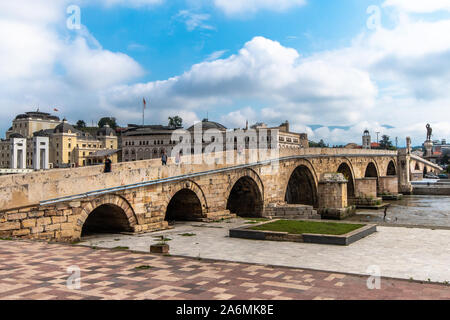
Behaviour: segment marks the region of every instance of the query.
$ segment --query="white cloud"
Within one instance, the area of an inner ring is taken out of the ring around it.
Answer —
[[[34,1],[17,0],[0,3],[0,113],[0,127],[6,128],[15,114],[39,106],[44,107],[61,106],[62,114],[72,121],[83,119],[90,121],[104,115],[115,115],[123,124],[139,121],[142,97],[146,97],[153,122],[167,123],[167,116],[180,115],[187,126],[204,117],[208,111],[229,127],[243,127],[247,119],[251,122],[264,121],[273,126],[289,120],[294,130],[308,132],[313,140],[325,139],[328,143],[360,142],[362,133],[367,127],[375,138],[376,131],[398,138],[401,146],[406,136],[412,136],[414,145],[420,145],[425,138],[425,123],[431,122],[436,138],[450,137],[450,92],[447,87],[450,81],[450,19],[430,20],[405,15],[405,12],[429,12],[447,8],[444,2],[422,2],[431,4],[425,8],[415,1],[385,1],[385,11],[395,6],[399,18],[393,28],[362,32],[349,47],[314,53],[306,58],[298,51],[266,38],[257,37],[246,43],[238,53],[222,59],[226,50],[214,52],[204,62],[194,65],[184,73],[162,81],[134,84],[144,71],[136,61],[122,53],[105,50],[85,28],[74,34],[65,29],[65,7],[69,1],[38,0]],[[274,8],[275,1],[218,1],[214,3],[228,14],[250,13],[259,10],[281,10],[300,5],[305,1],[278,1]],[[208,25],[208,17],[187,11],[183,16],[188,28],[197,29]],[[349,125],[349,130],[322,128],[314,131],[308,126],[313,124],[336,125]],[[128,2],[128,6],[155,4],[159,1]],[[126,5],[121,1],[104,1],[104,5]],[[391,129],[383,128],[385,123],[396,127]]]
[[[228,50],[219,50],[221,51],[216,51],[212,53],[209,55],[208,56],[205,60],[206,61],[211,61],[216,60],[222,57]]]
[[[206,23],[210,18],[209,14],[194,13],[188,10],[182,10],[178,12],[178,14],[174,17],[181,20],[186,24],[187,31],[193,31],[196,29],[203,29],[212,30],[216,29],[212,26]]]
[[[284,11],[293,7],[305,5],[307,0],[244,0],[246,1],[238,0],[214,0],[214,4],[227,15],[233,15],[247,13],[253,13],[261,10]]]
[[[70,1],[37,0],[33,1],[18,0],[9,2],[0,2],[0,127],[5,129],[9,127],[12,118],[18,113],[39,107],[43,111],[51,111],[55,105],[62,111],[60,116],[67,116],[71,121],[88,116],[95,119],[105,111],[97,108],[99,101],[98,92],[112,85],[127,83],[143,74],[142,68],[131,58],[121,53],[104,50],[86,29],[72,32],[66,28],[66,7]]]
[[[450,11],[450,1],[448,0],[390,0],[386,0],[383,5],[385,7],[395,7],[402,11],[410,12],[423,13],[429,13],[442,10]]]
[[[64,54],[62,57],[61,62],[66,71],[67,79],[78,88],[95,89],[104,88],[123,83],[143,75],[143,70],[133,59],[126,55],[121,53],[116,53],[100,48],[90,48],[87,44],[86,38],[77,37],[71,44],[64,48]]]
[[[351,67],[344,67],[319,59],[311,58],[303,59],[295,49],[283,47],[280,43],[261,37],[256,37],[250,41],[236,54],[224,59],[196,64],[186,73],[167,80],[134,85],[117,87],[106,93],[105,104],[121,109],[137,109],[136,102],[141,96],[151,97],[153,110],[175,109],[195,111],[200,113],[213,108],[221,113],[242,99],[256,101],[260,104],[254,107],[265,107],[264,115],[271,115],[270,108],[280,111],[280,119],[294,118],[299,120],[312,119],[318,114],[325,121],[347,121],[356,104],[361,112],[373,106],[377,91],[369,76],[369,74]],[[242,115],[249,116],[250,108],[245,111],[230,113],[223,119],[229,119],[228,126],[242,121]],[[360,114],[356,114],[351,120],[357,120]],[[237,117],[237,121],[230,121],[233,116]]]

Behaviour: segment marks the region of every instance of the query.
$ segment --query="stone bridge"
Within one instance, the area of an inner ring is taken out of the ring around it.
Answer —
[[[212,221],[237,215],[250,217],[279,216],[309,217],[319,213],[325,218],[341,219],[352,213],[355,204],[374,199],[383,194],[407,193],[411,191],[410,177],[412,161],[418,162],[430,171],[438,171],[440,168],[422,159],[412,159],[409,151],[398,151],[331,149],[312,148],[299,150],[282,150],[268,154],[239,155],[234,152],[215,154],[209,165],[195,159],[183,157],[181,165],[175,165],[171,158],[168,166],[161,166],[160,161],[150,160],[115,164],[111,173],[104,173],[101,166],[46,171],[0,177],[0,238],[16,237],[60,241],[77,241],[85,234],[101,232],[123,232],[138,233],[167,229],[170,221],[183,220]],[[188,160],[201,164],[185,164]],[[226,164],[231,157],[234,164]]]

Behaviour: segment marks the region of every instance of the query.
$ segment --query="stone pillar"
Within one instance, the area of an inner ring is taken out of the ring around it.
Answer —
[[[10,151],[11,157],[11,169],[26,169],[26,158],[27,142],[25,138],[11,138],[11,153]]]
[[[400,149],[398,152],[398,162],[399,166],[398,175],[398,188],[400,193],[405,194],[411,194],[413,189],[412,187],[410,173],[410,166],[411,156],[410,149],[409,148],[405,149]]]
[[[324,173],[319,182],[318,190],[319,206],[318,213],[321,215],[322,219],[328,219],[341,220],[355,213],[355,206],[348,206],[347,191],[347,181],[342,173]]]
[[[383,177],[379,177],[379,185],[380,191],[379,189],[380,194],[384,195],[388,194],[390,195],[394,195],[398,194],[399,190],[398,181],[398,177],[396,176],[387,176]]]
[[[433,155],[433,142],[429,140],[428,140],[424,143],[425,151],[426,151],[425,154],[425,158],[430,157]]]
[[[48,170],[49,168],[49,138],[47,137],[34,137],[33,140],[34,149],[33,156],[33,168],[36,170]]]
[[[356,197],[352,201],[354,205],[358,208],[367,209],[365,208],[374,209],[379,209],[382,205],[382,198],[378,197],[378,185],[377,181],[380,180],[380,188],[381,186],[382,180],[374,177],[368,177],[366,178],[355,179],[355,193]],[[393,177],[396,179],[398,177]]]
[[[355,196],[358,198],[376,198],[377,196],[377,178],[373,177],[367,177],[369,178],[365,178],[355,179]]]

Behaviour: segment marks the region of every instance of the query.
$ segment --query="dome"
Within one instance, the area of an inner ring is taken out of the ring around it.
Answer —
[[[68,124],[66,119],[64,119],[62,123],[55,127],[54,132],[55,133],[69,133],[70,130],[70,133],[76,133],[77,131],[72,125]]]
[[[203,131],[211,129],[216,129],[222,131],[226,131],[227,129],[226,127],[221,124],[216,122],[210,121],[208,119],[204,119],[202,122],[202,129]],[[194,131],[194,129],[195,125],[189,128],[188,131]]]
[[[16,138],[23,139],[24,137],[24,136],[18,133],[13,133],[8,137],[11,139]]]
[[[16,116],[15,120],[26,119],[30,119],[28,118],[34,119],[38,119],[49,120],[58,121],[60,120],[59,117],[51,115],[48,113],[36,111],[37,112],[27,112],[23,114],[18,114],[20,115]]]
[[[46,130],[41,130],[34,133],[33,134],[34,137],[50,137],[52,132],[54,131],[51,129],[44,129]]]
[[[106,124],[102,128],[97,131],[97,136],[111,136],[111,133],[114,137],[116,135],[115,130],[113,130],[110,126]]]

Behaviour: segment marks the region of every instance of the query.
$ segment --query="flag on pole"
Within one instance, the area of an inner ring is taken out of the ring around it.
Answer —
[[[57,112],[60,111],[56,108],[54,108],[54,112]]]
[[[143,99],[143,105],[144,109],[146,109],[146,105],[147,103],[144,97]]]

